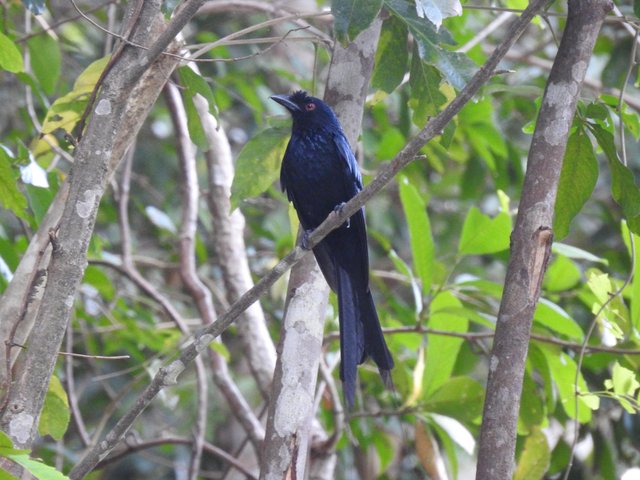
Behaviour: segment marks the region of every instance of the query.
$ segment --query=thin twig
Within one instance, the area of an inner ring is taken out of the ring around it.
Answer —
[[[75,14],[77,15],[66,18],[60,20],[52,24],[50,24],[45,28],[36,32],[25,35],[14,41],[14,43],[21,43],[25,42],[31,38],[39,36],[45,34],[50,34],[50,32],[54,32],[57,28],[67,23],[69,23],[79,19],[83,17],[82,13]],[[108,5],[115,4],[117,0],[108,0],[105,2],[89,8],[83,12],[85,14],[92,13],[99,10]]]
[[[471,342],[475,342],[479,340],[490,339],[496,335],[493,331],[485,332],[457,332],[428,328],[419,324],[415,326],[383,328],[384,335],[405,334],[428,334],[461,338]],[[544,335],[532,333],[530,338],[536,341],[561,346],[576,351],[581,351],[583,344]],[[640,355],[640,349],[630,349],[592,345],[587,345],[585,350],[589,353],[601,352],[622,355]],[[325,341],[336,341],[339,337],[339,332],[332,332],[325,336]]]
[[[90,442],[90,436],[87,431],[85,423],[78,405],[78,397],[75,386],[75,377],[73,369],[73,358],[69,355],[65,360],[65,379],[70,410],[81,441],[84,447],[88,446]],[[73,326],[70,324],[67,330],[66,339],[66,348],[71,351],[73,347]]]
[[[193,440],[186,438],[171,437],[149,440],[134,444],[127,443],[123,450],[113,454],[101,461],[95,468],[100,469],[121,459],[126,456],[137,452],[143,450],[160,446],[173,444],[180,445],[193,445]],[[242,464],[242,462],[220,448],[207,442],[203,442],[203,451],[220,459],[234,468],[251,480],[258,480],[256,476]]]
[[[180,273],[183,283],[196,305],[203,323],[211,323],[216,315],[210,293],[199,278],[196,272],[195,253],[195,240],[197,221],[198,202],[200,197],[195,160],[195,150],[188,133],[186,114],[177,87],[172,83],[168,83],[165,89],[165,95],[176,134],[176,148],[182,179],[181,198],[182,204],[181,221],[179,231],[179,251]],[[196,373],[197,387],[197,404],[191,460],[189,466],[189,480],[196,480],[199,473],[203,447],[205,440],[207,413],[207,381],[202,360]],[[222,360],[216,359],[213,365]],[[219,355],[212,351],[210,355]]]
[[[314,450],[320,450],[324,453],[332,451],[341,437],[345,426],[345,415],[341,400],[332,372],[339,360],[337,357],[332,366],[327,365],[324,357],[320,357],[319,370],[324,385],[319,385],[317,398],[314,404],[314,413],[318,409],[323,390],[328,390],[331,400],[332,411],[334,418],[334,431],[328,439],[320,445],[313,445]]]
[[[234,32],[218,40],[205,45],[191,54],[188,60],[195,60],[216,47],[225,45],[226,42],[261,29],[296,19],[313,17],[326,15],[330,12],[318,12],[320,13],[302,14],[293,14],[268,20]],[[292,31],[299,30],[300,29],[296,29]]]
[[[57,353],[60,355],[70,357],[89,359],[104,360],[126,360],[131,358],[130,355],[116,355],[112,356],[98,355],[83,354],[72,352],[67,352],[61,351]]]
[[[490,35],[512,17],[513,13],[509,12],[503,12],[486,26],[471,39],[461,47],[457,51],[461,53],[466,53]]]

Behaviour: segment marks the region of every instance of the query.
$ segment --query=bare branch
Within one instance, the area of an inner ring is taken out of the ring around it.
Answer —
[[[128,442],[124,448],[101,461],[96,467],[97,470],[117,461],[128,455],[147,449],[170,444],[185,445],[193,445],[193,440],[185,438],[173,437],[166,437],[133,444]],[[241,462],[225,451],[207,442],[203,442],[203,451],[224,461],[250,479],[257,480],[256,476],[244,466]]]
[[[216,316],[210,292],[197,276],[195,260],[195,236],[197,224],[197,209],[200,196],[197,178],[195,151],[188,134],[187,119],[182,100],[176,85],[167,85],[165,97],[179,141],[178,146],[178,154],[184,179],[183,194],[183,218],[180,229],[180,271],[184,284],[194,300],[204,325],[212,325]],[[209,350],[208,354],[213,372],[213,379],[229,404],[230,410],[236,417],[246,431],[254,446],[258,451],[264,437],[264,430],[244,397],[229,375],[226,360],[217,352]]]
[[[208,189],[207,202],[211,215],[214,234],[212,240],[223,275],[227,299],[231,304],[254,285],[249,265],[244,238],[245,219],[240,209],[231,210],[230,196],[234,172],[232,152],[225,131],[214,116],[209,111],[209,105],[204,97],[196,96],[193,100],[206,136],[209,148],[204,154],[207,165],[207,173]],[[251,371],[264,398],[268,398],[274,371],[276,359],[275,347],[268,331],[264,313],[259,303],[255,303],[244,311],[238,321],[238,335]]]
[[[88,432],[78,405],[78,398],[75,386],[75,376],[73,370],[73,357],[68,356],[65,360],[65,380],[70,409],[74,423],[77,429],[81,441],[85,447],[89,445],[90,441],[90,437]],[[73,330],[70,326],[67,331],[66,340],[66,348],[70,351],[73,347]]]

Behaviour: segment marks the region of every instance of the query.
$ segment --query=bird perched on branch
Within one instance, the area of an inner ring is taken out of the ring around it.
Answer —
[[[364,188],[356,160],[339,122],[331,108],[320,99],[308,95],[303,90],[289,95],[276,95],[269,97],[290,111],[293,120],[291,136],[281,166],[281,186],[296,209],[302,228],[308,232],[319,226],[331,212],[339,208]],[[394,363],[385,341],[369,286],[369,265],[364,210],[360,209],[343,224],[332,232],[312,249],[324,276],[332,290],[337,293],[339,309],[341,362],[340,373],[347,402],[351,407],[354,402],[357,373],[357,365],[363,363],[369,355],[377,365],[385,385],[391,386],[390,372]]]

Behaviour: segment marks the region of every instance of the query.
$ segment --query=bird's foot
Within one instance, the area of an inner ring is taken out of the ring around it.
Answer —
[[[301,247],[306,250],[311,250],[311,248],[309,244],[309,238],[313,230],[305,230],[303,233],[301,241]]]
[[[341,215],[345,205],[347,204],[345,202],[341,202],[341,203],[335,206],[334,209],[334,213],[338,214],[336,215]],[[346,227],[346,228],[350,228],[350,218],[348,218],[345,223]]]

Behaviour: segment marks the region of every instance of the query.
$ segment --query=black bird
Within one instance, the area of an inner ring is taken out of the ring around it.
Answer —
[[[303,90],[289,95],[276,95],[269,97],[286,108],[293,118],[292,132],[281,166],[281,186],[296,209],[301,225],[305,231],[311,231],[320,225],[332,211],[340,208],[363,188],[361,176],[356,160],[340,124],[331,108],[320,99],[308,95]],[[337,293],[339,309],[341,363],[340,372],[347,402],[351,407],[354,402],[357,368],[369,355],[376,362],[385,385],[391,386],[390,372],[394,363],[385,341],[369,286],[369,265],[364,210],[360,209],[352,217],[322,240],[313,250],[314,254],[324,276],[332,290]]]

